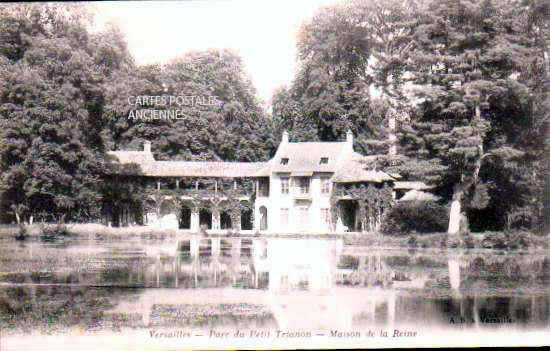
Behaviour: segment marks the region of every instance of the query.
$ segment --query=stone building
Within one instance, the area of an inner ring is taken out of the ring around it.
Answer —
[[[374,231],[379,224],[384,208],[371,208],[378,205],[367,198],[360,199],[352,189],[368,189],[372,195],[378,189],[389,190],[390,200],[396,197],[391,195],[397,179],[374,167],[376,155],[364,156],[353,150],[353,133],[349,131],[344,142],[291,142],[286,131],[274,157],[266,162],[156,161],[151,151],[151,144],[146,141],[143,151],[110,151],[115,163],[125,167],[134,166],[134,172],[124,173],[127,179],[138,179],[150,189],[144,202],[150,204],[141,209],[141,214],[124,205],[112,206],[112,210],[106,214],[114,225],[130,225],[134,223],[186,230],[196,232],[202,229],[209,231],[250,231],[264,233],[320,233],[362,231]],[[371,209],[365,209],[368,203]]]

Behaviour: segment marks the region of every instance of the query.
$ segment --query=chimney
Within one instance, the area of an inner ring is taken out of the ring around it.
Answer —
[[[142,151],[149,153],[151,152],[151,142],[149,141],[145,141],[144,144],[144,150]]]
[[[348,130],[346,134],[346,142],[353,151],[353,134],[351,130]]]
[[[287,131],[285,130],[282,135],[282,138],[281,143],[284,144],[289,142],[289,135]]]

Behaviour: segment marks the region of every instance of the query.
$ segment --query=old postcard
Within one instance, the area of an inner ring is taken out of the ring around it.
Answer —
[[[550,257],[548,168],[550,3],[542,0],[326,0],[286,1],[209,1],[31,2],[0,4],[0,351],[46,350],[322,349],[511,346],[550,345]]]

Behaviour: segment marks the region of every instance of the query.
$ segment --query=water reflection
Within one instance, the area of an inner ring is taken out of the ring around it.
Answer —
[[[18,333],[31,331],[56,332],[70,328],[105,329],[164,327],[222,327],[277,328],[287,330],[348,330],[378,326],[404,326],[454,328],[548,328],[550,307],[550,260],[547,255],[498,254],[490,251],[408,251],[345,246],[342,240],[328,240],[209,238],[195,236],[176,241],[135,240],[114,242],[75,241],[62,244],[2,242],[0,248],[0,322],[8,332]]]

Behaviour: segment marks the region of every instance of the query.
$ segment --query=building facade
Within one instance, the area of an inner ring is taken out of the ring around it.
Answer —
[[[123,206],[109,214],[112,223],[119,225],[139,224],[192,231],[250,231],[264,233],[321,233],[374,231],[379,223],[384,208],[366,195],[357,195],[362,188],[362,194],[374,194],[379,190],[391,194],[397,182],[395,178],[373,166],[376,156],[363,156],[353,150],[353,134],[349,131],[344,142],[291,142],[287,132],[283,132],[283,137],[274,157],[266,162],[156,161],[151,151],[151,144],[146,141],[143,151],[112,151],[113,162],[127,167],[133,166],[134,172],[129,176],[147,183],[151,191],[147,193],[145,202],[151,204],[141,209],[142,215],[130,214]]]

